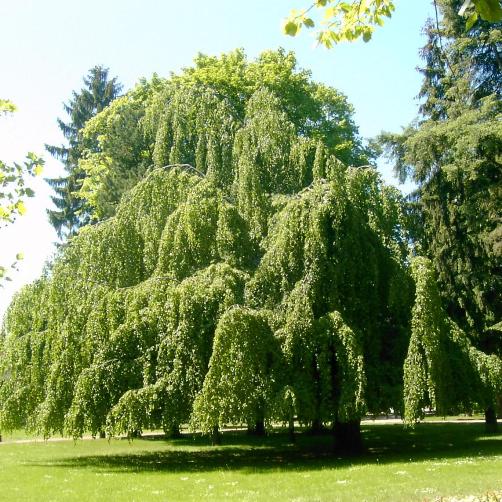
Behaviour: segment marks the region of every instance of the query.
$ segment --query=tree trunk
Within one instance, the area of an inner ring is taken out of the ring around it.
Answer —
[[[221,443],[221,435],[219,431],[219,427],[218,426],[214,426],[213,428],[212,435],[212,444],[213,446],[222,444]]]
[[[295,443],[296,440],[294,426],[294,418],[291,416],[288,422],[288,430],[289,440],[293,443]]]
[[[265,436],[266,433],[265,428],[264,420],[262,419],[259,420],[258,419],[255,425],[254,432],[254,434],[257,436]]]
[[[497,431],[498,426],[497,422],[497,418],[494,406],[489,406],[485,411],[485,428],[487,433],[496,433]]]
[[[356,454],[362,452],[362,441],[360,425],[360,419],[347,422],[342,422],[336,421],[334,427],[335,451],[346,454]]]
[[[497,417],[498,419],[502,419],[502,395],[499,395],[497,398]]]
[[[247,429],[247,433],[248,435],[259,436],[264,436],[266,433],[264,421],[263,419],[259,419],[254,423],[256,424],[252,425],[248,424]]]
[[[172,439],[180,438],[181,436],[181,434],[179,424],[173,424],[170,429],[168,433],[168,437]]]
[[[99,438],[103,439],[106,438],[106,434],[104,430],[100,430],[99,433]]]
[[[323,431],[323,427],[322,423],[320,419],[317,418],[312,421],[310,432],[315,435],[320,435]]]

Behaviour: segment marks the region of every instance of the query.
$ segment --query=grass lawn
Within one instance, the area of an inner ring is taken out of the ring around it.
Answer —
[[[240,500],[351,501],[374,500],[397,501],[430,501],[442,496],[482,495],[502,488],[502,434],[485,436],[483,423],[422,423],[413,431],[406,430],[400,425],[379,424],[362,426],[367,452],[359,457],[341,458],[332,453],[331,437],[299,435],[296,446],[289,444],[285,435],[276,434],[266,438],[253,438],[240,433],[225,433],[221,447],[210,446],[206,438],[188,436],[173,441],[157,438],[134,440],[95,440],[0,444],[0,501],[105,501]]]

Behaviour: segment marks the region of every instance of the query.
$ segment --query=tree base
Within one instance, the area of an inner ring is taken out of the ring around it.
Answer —
[[[358,454],[362,452],[363,448],[360,424],[360,419],[348,422],[335,422],[334,429],[334,445],[335,451],[345,454]]]
[[[249,435],[256,436],[265,436],[266,432],[265,425],[263,420],[260,420],[256,422],[254,426],[248,426],[247,430],[247,434]]]
[[[175,424],[177,425],[173,425],[168,432],[167,436],[171,439],[179,439],[181,436],[180,428],[179,425]]]
[[[490,407],[485,410],[485,429],[487,433],[496,433],[498,430],[498,426],[496,413],[494,407]]]
[[[309,431],[310,434],[315,435],[322,435],[325,431],[325,429],[321,421],[316,419],[312,422],[311,427]]]
[[[291,443],[295,443],[296,441],[295,431],[294,424],[294,420],[292,419],[290,419],[288,425],[288,434],[289,440]]]
[[[211,436],[212,444],[213,446],[220,445],[221,443],[221,435],[219,431],[219,427],[218,426],[214,426],[213,429]]]

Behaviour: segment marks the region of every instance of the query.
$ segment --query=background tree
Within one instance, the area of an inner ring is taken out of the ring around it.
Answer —
[[[84,144],[87,149],[96,149],[96,138],[87,138],[84,143],[80,133],[86,122],[92,117],[103,110],[107,106],[119,95],[122,87],[115,78],[108,80],[108,69],[101,66],[94,66],[83,79],[85,86],[79,92],[73,91],[72,99],[63,107],[69,118],[69,123],[58,118],[58,125],[69,144],[60,146],[46,145],[47,151],[63,163],[67,175],[57,178],[46,179],[57,195],[51,197],[57,209],[48,211],[49,219],[61,239],[74,235],[77,229],[89,222],[89,216],[84,201],[78,197],[77,193],[82,186],[86,174],[77,166],[84,149]]]
[[[476,406],[485,409],[485,421],[488,432],[495,432],[497,428],[495,409],[497,396],[502,392],[502,359],[494,354],[489,355],[475,348],[467,336],[447,314],[442,307],[435,274],[428,259],[419,256],[412,262],[412,271],[416,285],[416,297],[412,315],[412,330],[410,344],[404,367],[405,422],[413,423],[423,416],[425,407],[432,407],[439,413],[445,414],[461,410],[469,410]]]
[[[405,131],[403,135],[384,135],[388,152],[396,161],[396,172],[403,180],[409,177],[419,184],[414,198],[419,214],[421,229],[418,237],[424,252],[430,256],[438,273],[448,311],[462,326],[471,328],[480,335],[500,320],[502,309],[500,302],[500,242],[501,224],[500,205],[501,201],[500,156],[502,141],[500,125],[500,45],[500,25],[478,21],[466,33],[464,21],[459,27],[459,18],[454,15],[459,2],[447,1],[441,3],[444,15],[440,31],[428,24],[429,41],[423,51],[427,66],[420,71],[425,75],[421,95],[424,100],[421,109],[423,120]],[[493,349],[497,344],[490,343]]]
[[[417,221],[415,238],[418,252],[429,257],[438,276],[442,301],[448,315],[467,332],[477,347],[500,356],[502,348],[500,321],[502,317],[501,288],[501,221],[502,194],[500,157],[502,150],[500,64],[501,23],[490,24],[480,19],[468,23],[455,14],[461,2],[450,0],[438,2],[442,18],[439,28],[432,23],[427,24],[428,42],[423,51],[426,66],[422,70],[424,81],[420,95],[423,99],[421,120],[404,131],[403,135],[382,135],[388,153],[395,161],[396,172],[403,180],[409,177],[418,184],[418,189],[412,197],[413,208]]]

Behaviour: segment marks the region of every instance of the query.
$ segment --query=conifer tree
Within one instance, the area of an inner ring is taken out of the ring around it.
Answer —
[[[72,235],[83,225],[89,222],[88,211],[83,200],[77,196],[86,174],[79,168],[78,163],[84,149],[84,145],[80,132],[89,119],[100,112],[118,96],[122,87],[118,82],[116,77],[109,81],[108,74],[109,70],[101,66],[94,66],[84,78],[84,86],[79,92],[73,91],[72,96],[68,103],[64,104],[64,109],[70,119],[67,123],[58,118],[58,125],[67,141],[66,145],[57,146],[53,145],[46,145],[47,151],[63,163],[66,174],[58,178],[50,178],[46,180],[56,193],[51,197],[56,209],[48,211],[49,220],[56,230],[60,238],[66,238]],[[95,148],[94,141],[87,140],[85,147],[91,150]]]

